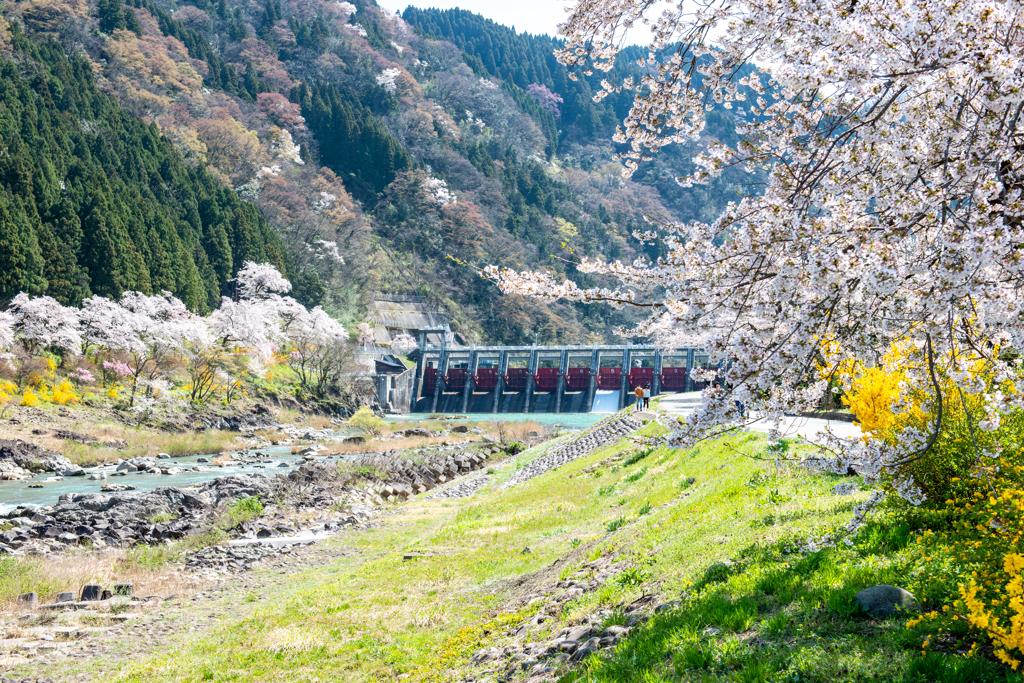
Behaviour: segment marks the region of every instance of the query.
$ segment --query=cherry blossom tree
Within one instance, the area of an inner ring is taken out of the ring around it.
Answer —
[[[138,333],[141,322],[135,314],[108,298],[99,296],[94,296],[84,300],[79,314],[82,356],[86,354],[93,347],[102,347],[107,349],[128,351],[134,346],[138,349],[142,349],[143,345]]]
[[[9,312],[3,310],[0,314],[0,352],[7,352],[15,345],[14,316]]]
[[[211,332],[223,347],[235,344],[254,350],[261,355],[280,335],[281,320],[273,299],[267,299],[234,301],[224,296],[219,308],[210,315],[209,323]]]
[[[338,381],[344,368],[351,359],[351,349],[347,343],[349,336],[343,325],[329,316],[321,307],[318,306],[296,318],[288,333],[289,338],[293,345],[291,353],[291,366],[297,377],[302,388],[318,396],[324,396],[328,389]]]
[[[82,345],[82,339],[78,329],[79,315],[77,309],[64,306],[51,297],[47,296],[32,298],[24,293],[19,293],[12,301],[8,310],[13,322],[11,328],[26,352],[31,356],[37,355],[44,350],[49,350],[60,354],[73,353]]]
[[[526,91],[536,100],[541,107],[553,114],[556,118],[560,117],[560,106],[563,102],[563,98],[542,84],[533,83],[528,86]]]
[[[291,351],[292,365],[304,389],[321,398],[338,380],[351,355],[346,329],[319,307],[309,310],[287,294],[292,286],[272,265],[246,262],[237,275],[238,301],[225,297],[220,307],[207,318],[198,317],[169,292],[153,295],[127,291],[118,302],[97,295],[85,300],[80,309],[64,307],[50,297],[32,298],[23,293],[14,298],[8,311],[0,311],[0,361],[9,366],[13,356],[6,350],[19,343],[30,358],[46,350],[63,354],[77,352],[107,356],[101,363],[104,385],[113,380],[130,380],[132,388],[129,406],[138,412],[146,412],[159,404],[172,405],[176,400],[170,378],[183,368],[191,381],[186,392],[192,402],[204,401],[220,389],[235,393],[240,385],[237,374],[247,366],[261,370],[281,347]],[[334,243],[322,241],[323,260],[341,260]],[[81,368],[70,375],[78,382],[93,382],[91,374]],[[26,361],[14,369],[27,375],[37,366]]]
[[[416,339],[406,332],[402,332],[393,338],[391,344],[391,350],[396,354],[400,356],[406,356],[414,350],[420,347]]]
[[[235,278],[238,296],[242,299],[253,299],[264,298],[274,293],[286,294],[291,291],[292,285],[275,267],[268,263],[258,264],[251,261],[246,261],[238,272]]]
[[[834,468],[843,472],[851,461],[874,476],[886,476],[900,494],[914,503],[922,496],[905,472],[937,440],[944,406],[970,392],[984,399],[986,418],[974,428],[994,429],[1001,414],[1024,407],[1024,395],[989,390],[1001,381],[1019,377],[1019,362],[998,350],[1024,348],[1024,230],[1024,120],[1024,5],[1015,0],[992,3],[858,0],[778,3],[771,0],[695,0],[662,12],[652,0],[579,0],[561,31],[567,44],[556,56],[573,74],[607,73],[595,100],[625,89],[634,93],[634,105],[616,134],[627,176],[665,145],[706,141],[691,175],[678,179],[683,186],[706,183],[731,167],[762,172],[766,180],[757,193],[737,198],[713,223],[655,224],[638,239],[665,241],[668,257],[625,264],[582,260],[579,270],[616,279],[620,285],[585,289],[538,274],[487,269],[505,291],[541,297],[648,307],[650,318],[625,334],[642,336],[657,329],[699,334],[713,361],[726,364],[704,396],[704,404],[668,441],[681,446],[740,425],[751,415],[775,419],[815,407],[830,376],[848,383],[843,360],[875,358],[899,340],[911,340],[902,398],[925,393],[932,427],[905,431],[896,444],[823,438]],[[615,80],[613,66],[626,29],[645,23],[653,35],[640,79]],[[735,112],[740,142],[732,148],[702,138],[706,113],[718,106]],[[983,364],[991,382],[968,381],[978,363]],[[958,390],[944,396],[939,376],[958,381]]]
[[[139,387],[147,388],[146,395],[148,399],[151,387],[159,387],[158,382],[163,381],[176,362],[191,346],[209,344],[210,333],[205,320],[187,310],[184,304],[168,292],[164,292],[160,295],[149,296],[136,292],[126,292],[118,304],[125,312],[126,322],[124,335],[108,342],[108,348],[124,352],[128,358],[128,364],[132,371],[132,393],[128,405],[134,406]]]

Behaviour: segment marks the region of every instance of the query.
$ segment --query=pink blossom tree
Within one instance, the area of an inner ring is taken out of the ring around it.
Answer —
[[[560,106],[563,102],[563,98],[542,84],[532,83],[527,88],[527,93],[531,95],[538,103],[541,107],[548,111],[557,118],[560,116]]]

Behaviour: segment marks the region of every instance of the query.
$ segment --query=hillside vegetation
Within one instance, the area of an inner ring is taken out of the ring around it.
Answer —
[[[516,33],[470,13],[408,10],[405,18],[384,12],[370,0],[347,2],[268,0],[264,2],[136,0],[89,1],[29,0],[4,6],[0,51],[17,61],[32,53],[36,73],[5,71],[4,87],[20,102],[5,112],[7,222],[2,234],[10,248],[0,298],[24,291],[75,304],[87,295],[168,289],[199,312],[215,305],[243,260],[273,263],[293,280],[295,297],[307,306],[321,305],[348,324],[364,318],[368,299],[376,291],[420,294],[452,313],[454,327],[468,340],[514,343],[610,341],[612,328],[633,320],[631,312],[503,296],[473,268],[493,263],[592,282],[573,265],[578,255],[624,261],[660,255],[656,247],[643,247],[630,236],[651,215],[685,220],[715,214],[748,181],[728,175],[701,190],[683,190],[673,180],[687,165],[693,149],[681,149],[647,165],[636,181],[621,178],[610,136],[627,103],[624,96],[593,104],[591,82],[572,83],[551,54],[558,41]],[[708,134],[726,140],[733,130],[732,114],[718,111]],[[36,110],[61,114],[36,123]]]

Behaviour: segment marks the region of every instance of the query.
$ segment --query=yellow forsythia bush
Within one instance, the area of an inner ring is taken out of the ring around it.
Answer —
[[[22,406],[27,406],[32,407],[38,405],[40,401],[38,397],[31,388],[26,388],[23,393],[21,403]]]
[[[994,655],[1016,671],[1024,664],[1024,541],[1024,458],[1018,450],[980,467],[970,479],[952,481],[956,491],[945,503],[945,511],[950,527],[937,533],[926,532],[921,537],[922,560],[948,572],[947,578],[956,583],[958,596],[951,596],[952,603],[941,612],[932,611],[910,625],[929,620],[950,629],[957,621],[965,623],[992,642]]]
[[[78,403],[79,399],[70,380],[65,379],[53,388],[51,398],[52,402],[62,405],[70,403]]]
[[[989,481],[992,487],[989,492],[977,492],[963,503],[965,515],[959,522],[959,533],[953,532],[960,543],[953,543],[959,552],[975,561],[969,580],[960,586],[960,592],[966,611],[962,616],[974,627],[985,632],[992,639],[996,656],[1017,671],[1024,660],[1024,554],[1024,464],[1002,463],[998,470],[992,468]],[[951,504],[955,507],[959,503],[954,499]]]
[[[899,384],[903,379],[902,373],[889,373],[878,367],[863,369],[861,373],[851,384],[851,389],[844,394],[843,403],[849,407],[859,422],[863,431],[876,436],[892,431],[898,427],[898,419],[892,409],[892,402],[899,392]]]

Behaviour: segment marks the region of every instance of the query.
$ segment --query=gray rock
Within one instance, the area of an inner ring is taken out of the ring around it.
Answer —
[[[19,607],[26,607],[30,608],[35,606],[37,602],[37,596],[36,592],[29,592],[18,596],[17,602]]]
[[[19,440],[0,439],[0,463],[7,463],[0,466],[0,473],[16,474],[22,471],[34,473],[50,472],[63,476],[81,476],[85,474],[84,470],[59,453]]]
[[[132,484],[106,484],[101,487],[101,491],[104,492],[112,493],[136,490],[136,486]]]
[[[54,603],[75,602],[75,596],[73,592],[61,592],[56,595]]]
[[[592,630],[590,626],[580,626],[570,630],[564,639],[577,642],[586,640],[590,635]]]
[[[863,610],[875,618],[886,618],[901,612],[915,612],[920,611],[920,606],[914,595],[904,589],[884,584],[865,589],[856,594],[855,599]]]
[[[581,661],[596,651],[589,647],[581,647],[574,652],[571,657],[569,661],[572,662],[577,662]]]
[[[157,456],[158,459],[170,459],[172,455],[165,453],[158,453]]]

